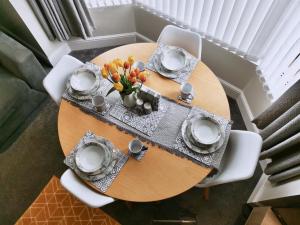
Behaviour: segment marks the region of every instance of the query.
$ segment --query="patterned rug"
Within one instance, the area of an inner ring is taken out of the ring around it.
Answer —
[[[46,186],[37,198],[25,212],[17,222],[16,225],[121,225],[108,215],[98,208],[91,208],[82,203],[74,197],[66,190],[62,187],[58,178],[54,176]]]

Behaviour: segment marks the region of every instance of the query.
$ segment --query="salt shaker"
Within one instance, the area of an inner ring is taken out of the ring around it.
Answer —
[[[139,114],[143,114],[144,109],[143,108],[144,101],[142,99],[138,98],[136,100],[136,109]]]
[[[152,111],[152,107],[150,103],[149,102],[145,102],[147,103],[144,103],[144,110],[146,114],[150,114]]]

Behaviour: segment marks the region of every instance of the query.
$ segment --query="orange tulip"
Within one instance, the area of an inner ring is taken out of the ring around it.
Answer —
[[[114,82],[119,82],[120,80],[120,75],[116,72],[115,71],[112,75],[112,78]]]
[[[137,80],[136,77],[131,77],[130,80],[131,84],[135,84]]]
[[[107,70],[109,70],[109,65],[108,64],[104,64],[104,68]]]
[[[131,71],[130,76],[132,77],[136,77],[137,75],[135,71]]]
[[[130,65],[126,60],[124,63],[124,68],[127,69],[131,66]]]
[[[139,78],[141,82],[145,82],[146,80],[147,72],[146,71],[142,71],[144,72],[139,73]]]
[[[145,77],[141,77],[140,79],[143,84],[146,80],[146,77],[144,76]]]
[[[134,71],[136,74],[137,76],[140,72],[139,68],[135,68]]]

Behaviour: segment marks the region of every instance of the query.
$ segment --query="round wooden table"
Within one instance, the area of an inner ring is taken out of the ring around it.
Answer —
[[[141,161],[130,158],[124,166],[121,171],[105,194],[115,198],[129,201],[142,202],[156,201],[168,198],[179,194],[191,188],[202,180],[210,173],[211,169],[203,167],[188,160],[169,153],[165,150],[155,147],[150,146],[149,150]],[[58,118],[58,130],[60,142],[66,156],[79,141],[86,131],[90,130],[97,135],[102,136],[112,141],[117,148],[126,153],[128,150],[128,143],[133,137],[129,134],[120,131],[114,126],[108,124],[96,119],[92,116],[83,112],[77,107],[73,106],[63,99],[60,106]],[[208,111],[224,117],[230,120],[230,113],[228,101],[222,85],[214,74],[203,62],[199,62],[189,79],[195,90],[195,98],[192,103]],[[130,55],[135,56],[135,59],[147,62],[157,45],[154,43],[138,43],[118,47],[104,53],[92,60],[92,62],[98,65],[102,65],[116,58],[126,59]],[[145,84],[159,92],[163,95],[175,100],[180,90],[180,85],[175,82],[162,77],[151,71],[149,76]]]

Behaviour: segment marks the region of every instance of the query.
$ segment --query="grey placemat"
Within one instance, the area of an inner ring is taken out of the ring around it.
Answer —
[[[193,161],[196,160],[196,162],[201,162],[206,165],[211,163],[211,166],[215,168],[219,168],[224,152],[225,152],[227,143],[228,143],[229,135],[231,128],[232,122],[228,122],[228,121],[221,117],[207,112],[198,108],[194,107],[193,107],[190,112],[187,118],[191,117],[195,115],[203,114],[204,116],[212,118],[216,120],[220,124],[221,128],[225,135],[224,138],[224,143],[220,148],[219,150],[210,154],[201,154],[190,150],[187,146],[183,140],[181,132],[179,132],[174,145],[174,149],[184,154],[193,160]]]
[[[117,92],[113,92],[111,95],[107,96],[107,100],[111,106],[109,113],[102,115],[94,110],[93,106],[90,100],[84,101],[78,101],[68,94],[68,92],[64,92],[63,98],[80,107],[80,109],[88,113],[105,122],[116,125],[119,129],[132,134],[132,135],[137,136],[142,140],[148,141],[161,147],[178,156],[187,158],[201,165],[218,169],[226,147],[231,127],[231,121],[216,115],[210,113],[197,107],[191,108],[177,103],[171,100],[161,97],[160,104],[167,105],[167,113],[162,117],[157,125],[155,130],[152,130],[151,136],[137,129],[131,124],[120,120],[110,115],[110,111],[114,108],[115,105],[120,103],[121,99]],[[185,119],[193,112],[202,113],[208,116],[214,117],[218,119],[222,125],[225,136],[225,140],[223,145],[217,152],[210,155],[195,153],[189,149],[184,144],[180,147],[177,146],[181,132],[181,126]],[[100,85],[99,92],[105,95],[112,85],[106,80],[102,79]],[[139,123],[138,119],[135,123]]]
[[[197,64],[198,63],[198,59],[183,49],[187,57],[187,61],[186,65],[182,70],[175,72],[174,72],[178,77],[174,79],[171,79],[180,84],[187,82],[187,81]],[[159,72],[157,71],[156,70],[154,64],[156,60],[159,60],[161,54],[164,49],[168,48],[168,46],[161,43],[159,43],[157,48],[151,56],[147,63],[146,68],[155,72]]]
[[[117,159],[117,161],[113,168],[111,172],[108,173],[105,177],[98,180],[89,181],[92,185],[99,189],[102,192],[106,192],[114,180],[117,176],[128,159],[128,155],[127,155],[123,153],[119,150],[115,148],[113,149],[114,153]],[[76,171],[77,167],[76,168],[75,157],[77,152],[81,145],[82,146],[87,140],[91,140],[96,138],[95,134],[90,131],[88,131],[80,140],[78,144],[75,147],[65,159],[64,162],[67,166]],[[86,173],[85,175],[81,175],[77,173],[77,175],[81,177],[82,179],[86,179]]]

